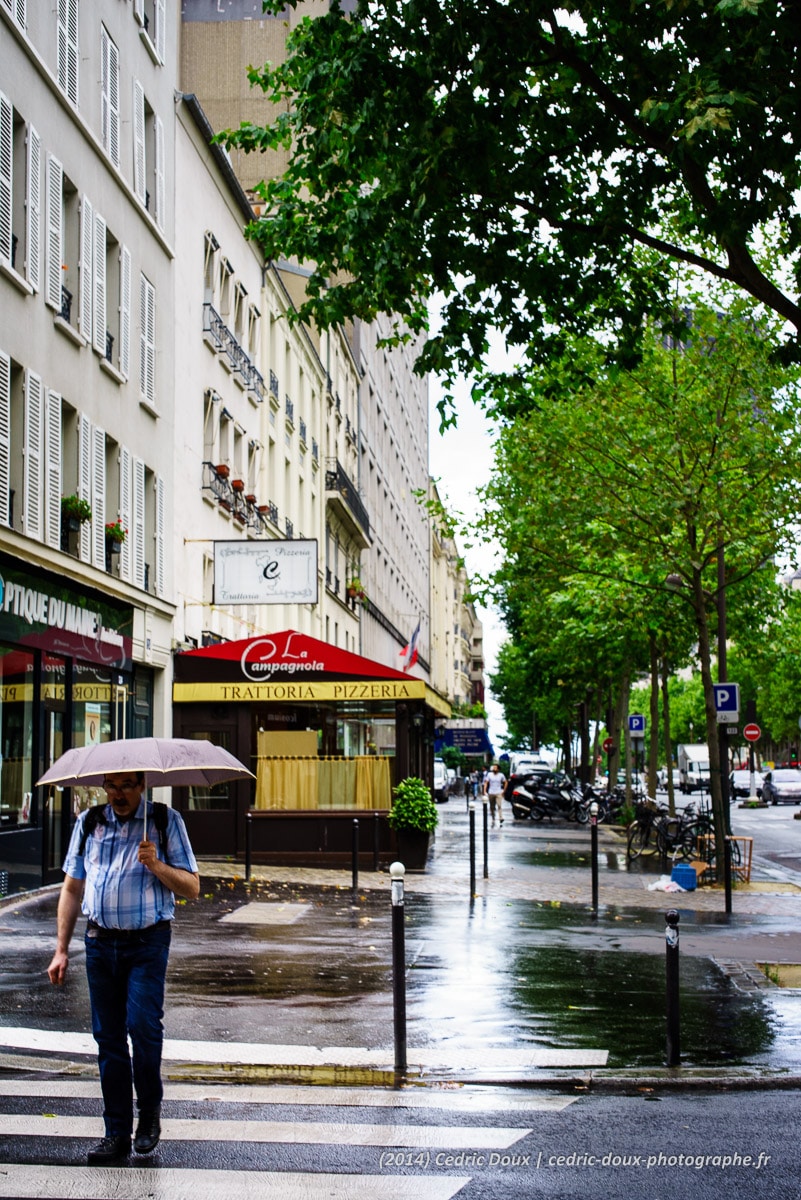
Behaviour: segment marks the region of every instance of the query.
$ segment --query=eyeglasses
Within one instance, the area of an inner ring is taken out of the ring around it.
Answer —
[[[134,791],[140,786],[138,781],[126,781],[120,784],[113,784],[109,782],[104,782],[103,786],[105,793],[116,792],[129,792]]]

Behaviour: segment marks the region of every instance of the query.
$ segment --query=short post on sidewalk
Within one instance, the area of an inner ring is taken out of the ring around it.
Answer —
[[[394,1046],[395,1050],[394,1069],[397,1074],[405,1074],[407,1068],[405,967],[404,886],[405,866],[399,862],[395,862],[390,865],[392,917],[393,996],[394,1036]]]
[[[252,855],[252,817],[250,811],[246,811],[245,841],[245,880],[249,882],[251,877]]]
[[[592,907],[594,913],[597,914],[598,908],[598,804],[594,800],[590,806],[591,852]]]
[[[680,1064],[680,1014],[679,991],[679,912],[674,909],[666,911],[666,1065],[671,1068]]]
[[[483,878],[488,880],[488,799],[485,795],[482,802],[483,824]]]
[[[476,870],[475,866],[476,850],[475,823],[475,802],[471,800],[468,806],[469,814],[469,844],[470,866],[470,895],[471,899],[475,896],[476,888]]]
[[[724,840],[724,879],[725,911],[728,915],[732,913],[732,874],[731,851],[731,840],[730,836],[726,836]]]
[[[352,892],[354,901],[358,898],[358,866],[359,844],[359,823],[358,819],[354,818],[352,824]]]

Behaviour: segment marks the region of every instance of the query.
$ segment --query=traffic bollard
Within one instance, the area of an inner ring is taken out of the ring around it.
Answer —
[[[359,844],[359,820],[354,818],[352,824],[352,891],[354,900],[358,899],[358,866]]]
[[[245,880],[249,882],[251,877],[252,857],[251,839],[252,835],[252,819],[250,811],[246,811],[245,842]]]
[[[732,880],[731,857],[731,839],[727,836],[724,840],[724,882],[725,904],[725,911],[728,915],[732,913]]]
[[[483,822],[483,878],[488,880],[488,799],[485,795],[482,802]]]
[[[476,888],[476,873],[475,866],[476,848],[475,825],[475,802],[471,801],[468,806],[469,812],[469,843],[470,865],[470,895],[471,899],[475,896]]]
[[[395,1049],[395,1073],[404,1074],[407,1069],[405,968],[404,885],[405,866],[399,862],[393,862],[389,868],[391,879],[393,980],[394,1045]]]
[[[380,860],[380,820],[378,812],[374,813],[373,828],[373,871],[378,873]]]
[[[679,992],[679,913],[675,908],[666,912],[666,1040],[666,1066],[671,1067],[678,1066],[680,1061],[680,1015]]]
[[[594,800],[590,806],[591,846],[591,869],[592,891],[592,910],[597,916],[598,905],[598,804]]]

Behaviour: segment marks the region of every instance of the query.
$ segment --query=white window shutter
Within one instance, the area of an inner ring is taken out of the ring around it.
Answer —
[[[142,398],[151,405],[155,405],[155,291],[151,284],[143,274],[140,278],[140,391]]]
[[[11,450],[11,382],[10,359],[7,354],[0,352],[0,525],[9,526],[10,460]]]
[[[120,339],[119,350],[119,370],[124,378],[128,379],[130,372],[131,312],[131,293],[132,289],[131,272],[131,253],[123,244],[120,251],[120,314],[119,335]]]
[[[80,291],[79,324],[80,331],[88,342],[92,342],[93,278],[94,212],[91,202],[85,195],[81,198],[80,215],[80,239],[79,284]]]
[[[136,19],[140,25],[144,25],[145,10],[144,7],[144,0],[134,0],[134,14]]]
[[[13,108],[6,96],[0,93],[0,255],[10,263],[12,252],[13,173]]]
[[[84,413],[80,413],[78,421],[78,498],[85,499],[91,506],[92,500],[92,428],[90,420]],[[87,562],[91,561],[92,538],[90,521],[82,521],[80,525],[80,560]]]
[[[156,52],[160,62],[163,64],[165,60],[166,32],[166,11],[165,0],[155,0],[154,10],[155,24],[155,44]]]
[[[166,528],[165,505],[166,497],[164,479],[157,475],[154,482],[155,500],[154,562],[154,575],[155,591],[157,596],[163,597],[165,593],[165,536]]]
[[[48,390],[45,412],[44,445],[44,489],[45,543],[52,548],[59,549],[61,544],[62,449],[61,395],[54,391]]]
[[[133,179],[134,192],[144,206],[146,199],[146,169],[145,146],[145,103],[144,90],[139,80],[134,80],[133,115],[134,181]]]
[[[164,126],[161,118],[156,117],[154,123],[155,184],[155,220],[158,227],[163,230],[165,223],[165,165]]]
[[[123,445],[120,449],[119,468],[119,520],[122,527],[126,532],[126,536],[120,547],[120,575],[123,580],[131,582],[132,554],[132,523],[131,504],[132,482],[132,457],[130,451]]]
[[[107,271],[106,248],[106,222],[100,214],[96,213],[94,227],[93,312],[94,347],[103,358],[106,353],[107,311]]]
[[[57,33],[57,71],[59,84],[74,105],[78,105],[78,86],[80,57],[78,39],[78,0],[58,0]]]
[[[105,569],[105,488],[106,479],[105,432],[102,428],[94,426],[92,432],[92,563],[100,569]]]
[[[133,462],[132,515],[132,521],[133,583],[141,589],[145,588],[145,463],[136,457]]]
[[[110,105],[109,122],[109,153],[114,166],[119,169],[121,162],[120,131],[120,63],[119,50],[114,42],[110,42],[109,57],[109,83],[110,87],[109,98]]]
[[[24,30],[26,27],[26,5],[25,0],[2,0],[3,5],[15,20],[18,26]]]
[[[27,253],[26,258],[26,277],[33,290],[38,292],[40,285],[41,247],[41,190],[42,186],[41,173],[41,140],[35,128],[29,124],[27,137],[26,238]]]
[[[42,509],[43,391],[41,377],[26,368],[24,390],[23,446],[23,530],[27,536],[42,541]]]
[[[46,236],[46,284],[45,297],[47,304],[59,312],[61,308],[62,269],[63,261],[63,209],[62,205],[63,183],[63,170],[60,162],[52,156],[47,158]]]
[[[110,154],[110,67],[109,63],[111,39],[105,27],[101,23],[101,141],[106,151]]]

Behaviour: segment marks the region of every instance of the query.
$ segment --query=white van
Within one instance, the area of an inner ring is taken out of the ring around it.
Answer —
[[[434,798],[437,803],[442,803],[448,799],[447,784],[448,786],[448,774],[446,766],[443,759],[439,758],[434,758],[433,786]]]

